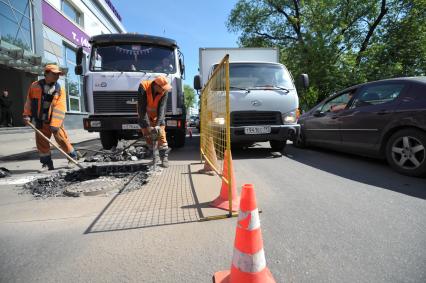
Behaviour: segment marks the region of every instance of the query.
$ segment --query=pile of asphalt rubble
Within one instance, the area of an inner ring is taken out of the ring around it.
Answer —
[[[108,151],[103,151],[102,154],[98,154],[84,158],[84,162],[106,162],[129,161],[137,161],[141,159],[144,159],[147,151],[146,147],[140,146],[131,146],[123,151],[118,148],[116,150]]]
[[[30,193],[37,198],[42,198],[70,196],[67,192],[67,189],[73,187],[91,187],[95,181],[97,186],[106,187],[116,187],[112,192],[119,193],[125,193],[139,189],[145,184],[146,184],[151,173],[148,166],[143,164],[136,165],[114,165],[92,166],[85,169],[80,169],[67,172],[62,170],[50,176],[37,179],[26,184],[22,187],[25,193]]]

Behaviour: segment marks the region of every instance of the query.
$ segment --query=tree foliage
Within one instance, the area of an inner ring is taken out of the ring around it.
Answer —
[[[185,84],[184,87],[184,97],[185,101],[184,103],[187,110],[188,112],[190,108],[193,107],[196,101],[196,98],[194,89],[189,85]]]
[[[240,33],[239,45],[243,47],[271,47],[275,46],[280,48],[280,60],[296,75],[303,73],[309,74],[312,88],[307,91],[308,96],[302,96],[302,103],[308,107],[339,89],[362,82],[398,76],[407,76],[424,75],[426,71],[426,6],[426,0],[383,0],[377,1],[363,0],[239,0],[230,13],[227,24],[229,31]]]

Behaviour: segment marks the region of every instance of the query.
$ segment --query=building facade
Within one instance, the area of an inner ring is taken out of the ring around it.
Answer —
[[[92,35],[111,33],[122,33],[126,31],[121,22],[121,17],[109,0],[0,0],[0,75],[2,79],[0,83],[1,92],[6,88],[13,101],[12,109],[14,121],[14,126],[22,126],[21,115],[28,87],[34,81],[41,78],[44,63],[55,63],[68,70],[67,75],[60,78],[59,83],[66,88],[67,95],[67,115],[65,125],[68,129],[82,128],[82,118],[87,116],[86,101],[82,86],[82,78],[74,73],[77,47],[83,46],[86,53],[90,53],[89,39]]]

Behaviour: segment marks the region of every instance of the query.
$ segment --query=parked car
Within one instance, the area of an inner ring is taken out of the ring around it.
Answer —
[[[366,156],[381,158],[385,158],[392,168],[403,174],[413,176],[426,176],[426,77],[411,77],[382,80],[358,85],[343,90],[329,97],[301,116],[299,120],[301,131],[295,145],[301,147],[308,145],[313,145]]]

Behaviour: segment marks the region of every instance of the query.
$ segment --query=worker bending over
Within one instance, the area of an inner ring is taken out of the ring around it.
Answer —
[[[151,136],[153,133],[156,137],[158,142],[158,148],[162,166],[166,168],[168,167],[168,147],[165,129],[165,116],[167,100],[167,94],[172,88],[172,87],[164,76],[159,76],[152,80],[141,81],[139,88],[138,105],[139,122],[142,129],[142,132],[149,148],[151,154],[153,151],[153,142]]]
[[[66,95],[65,91],[58,82],[59,76],[64,74],[56,64],[46,64],[44,71],[44,79],[32,83],[29,89],[23,113],[23,119],[25,124],[33,120],[36,128],[40,130],[46,137],[50,139],[53,133],[53,135],[60,148],[70,155],[73,159],[77,159],[77,154],[70,142],[67,134],[63,126],[66,108]],[[42,165],[42,171],[49,170],[54,170],[53,162],[51,158],[50,146],[49,142],[45,140],[36,132],[36,144]],[[73,163],[69,161],[68,167],[73,167]]]

